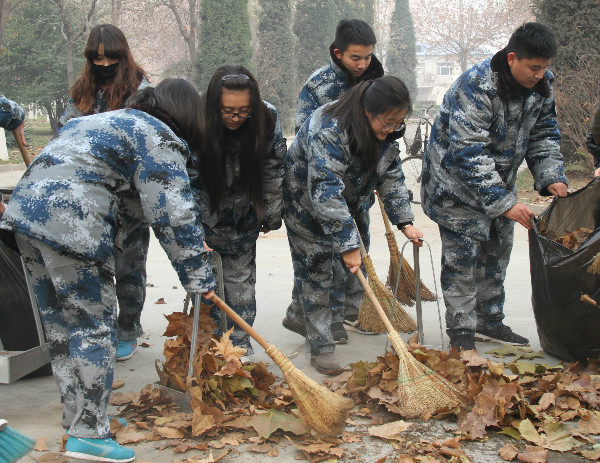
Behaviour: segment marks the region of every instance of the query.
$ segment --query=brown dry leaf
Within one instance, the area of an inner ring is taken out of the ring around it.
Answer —
[[[540,411],[547,410],[550,405],[554,405],[556,402],[556,396],[554,393],[550,392],[545,392],[541,397],[539,401],[539,405],[538,406]]]
[[[230,339],[230,337],[233,332],[233,328],[224,333],[220,339],[213,339],[213,345],[212,349],[215,354],[223,357],[227,361],[233,360],[239,363],[242,356],[246,354],[247,350],[240,347],[234,346]]]
[[[246,450],[247,451],[258,453],[268,453],[275,449],[274,448],[271,444],[266,443],[264,444],[253,444],[247,447]]]
[[[42,463],[65,463],[69,462],[69,459],[59,453],[53,452],[42,455],[37,462]]]
[[[373,436],[378,437],[385,439],[402,441],[405,439],[400,435],[409,428],[414,423],[408,423],[404,421],[400,420],[395,422],[389,423],[379,426],[373,426],[368,428],[369,434]]]
[[[343,432],[341,435],[341,439],[346,443],[358,442],[362,442],[362,438],[360,435],[353,433],[347,432]]]
[[[192,427],[192,435],[196,437],[202,435],[202,434],[215,426],[215,421],[213,415],[203,415],[199,408],[195,408],[193,412]]]
[[[593,450],[584,450],[580,452],[577,453],[579,453],[583,456],[589,460],[595,461],[600,460],[600,449],[597,449]]]
[[[515,459],[519,453],[519,451],[517,447],[516,447],[512,444],[507,444],[499,449],[498,448],[498,452],[503,460],[506,461],[511,461]]]
[[[155,300],[155,304],[166,304],[166,301],[162,297],[160,298],[156,301]]]
[[[125,381],[123,380],[116,380],[113,382],[112,389],[113,391],[122,387],[125,385]]]
[[[546,435],[544,437],[543,447],[547,449],[563,452],[573,450],[573,449],[582,445],[582,443],[573,438],[571,431],[569,426],[563,423],[549,422],[544,424],[543,429]]]
[[[460,356],[461,360],[466,363],[467,366],[472,367],[479,367],[487,364],[489,359],[483,358],[478,355],[476,350],[469,350],[467,351],[461,351]]]
[[[153,428],[153,432],[163,438],[168,439],[180,439],[185,437],[185,433],[179,429],[171,427],[164,427],[156,426]]]
[[[415,461],[412,457],[405,454],[403,454],[395,461],[398,463],[415,463]]]
[[[497,363],[490,360],[488,360],[487,366],[489,371],[492,375],[493,376],[501,376],[504,374],[505,368],[505,364],[501,362]]]
[[[183,442],[178,445],[177,445],[173,451],[176,453],[184,453],[190,450],[207,450],[208,448],[208,444],[204,443],[190,442]]]
[[[236,418],[223,424],[227,427],[241,428],[248,429],[252,428],[257,432],[260,437],[267,438],[278,429],[298,435],[309,432],[308,427],[298,418],[281,410],[271,409],[262,414],[248,417],[244,416]]]
[[[518,430],[523,438],[539,446],[543,445],[542,444],[542,438],[535,427],[528,418],[520,422],[518,426]]]
[[[184,460],[177,460],[172,463],[217,463],[223,459],[232,449],[227,449],[221,454],[215,458],[212,452],[210,452],[208,458],[188,458]]]
[[[578,432],[584,434],[591,434],[593,435],[600,434],[600,417],[598,412],[593,412],[588,415],[586,419],[582,417],[578,424],[577,429]]]
[[[545,463],[547,460],[549,452],[545,448],[536,446],[526,445],[524,453],[519,453],[517,456],[518,460],[524,463]]]
[[[150,437],[151,433],[140,431],[137,427],[131,426],[127,426],[121,428],[117,433],[115,439],[120,445],[131,443],[135,443],[143,441]]]
[[[39,451],[41,452],[45,451],[49,451],[49,448],[46,441],[47,440],[49,436],[44,436],[46,437],[39,438],[36,442],[34,448],[35,451]]]
[[[226,436],[222,438],[221,437],[221,442],[226,445],[239,446],[240,444],[239,440],[237,438],[230,436]]]
[[[460,424],[460,430],[469,434],[472,439],[477,439],[483,437],[486,433],[485,428],[488,426],[497,426],[499,422],[495,414],[496,400],[495,398],[480,394],[476,399],[475,407],[467,414],[465,419]]]
[[[269,457],[273,457],[273,458],[278,456],[278,450],[275,448],[274,448],[267,453],[267,454]]]

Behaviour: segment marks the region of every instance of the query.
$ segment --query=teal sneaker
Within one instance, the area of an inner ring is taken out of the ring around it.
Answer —
[[[137,351],[137,338],[127,341],[123,341],[119,340],[118,345],[116,359],[118,361],[124,361],[130,359]]]
[[[112,439],[101,439],[81,438],[69,436],[66,446],[65,456],[85,460],[100,462],[112,462],[116,463],[125,462],[132,462],[135,458],[135,454],[133,450],[122,446],[117,443]]]

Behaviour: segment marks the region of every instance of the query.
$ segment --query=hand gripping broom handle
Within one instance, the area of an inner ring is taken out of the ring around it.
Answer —
[[[30,161],[29,155],[25,146],[24,145],[20,135],[15,132],[13,132],[14,137],[22,156],[27,167],[31,164],[31,159]]]
[[[378,314],[382,320],[386,328],[389,333],[395,332],[395,329],[386,315],[378,300],[367,281],[364,275],[360,269],[357,271],[357,275],[366,293],[376,310]]]
[[[386,230],[387,233],[392,232],[391,224],[389,220],[389,218],[384,208],[384,205],[380,197],[378,192],[376,192],[376,193],[380,207],[382,214]]]
[[[220,298],[216,294],[210,299],[224,312],[240,327],[262,346],[265,350],[269,348],[270,344],[266,340],[260,336],[256,330],[254,329],[245,321],[229,306]]]

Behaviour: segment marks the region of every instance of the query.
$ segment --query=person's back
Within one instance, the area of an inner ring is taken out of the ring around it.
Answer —
[[[383,66],[373,54],[373,50],[376,40],[373,30],[364,21],[353,19],[355,20],[341,20],[337,27],[335,39],[330,48],[330,63],[316,70],[307,80],[301,90],[297,102],[295,124],[295,131],[297,132],[308,116],[320,106],[338,99],[351,88],[359,82],[384,76]]]

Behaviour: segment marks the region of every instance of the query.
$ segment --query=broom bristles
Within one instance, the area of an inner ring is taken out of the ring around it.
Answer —
[[[320,385],[296,368],[288,358],[272,344],[265,351],[283,372],[286,381],[297,405],[301,416],[304,423],[322,435],[333,437],[340,435],[344,429],[348,413],[355,405],[353,400],[339,395]]]
[[[428,417],[441,410],[454,408],[462,404],[464,396],[453,384],[429,368],[412,356],[400,336],[397,332],[390,332],[388,336],[399,357],[398,394],[399,400],[397,404],[401,415],[406,418]]]
[[[588,268],[587,272],[591,274],[600,275],[600,252],[596,254],[592,263]]]
[[[7,426],[7,420],[0,420],[0,461],[3,462],[10,463],[15,462],[28,453],[34,448],[35,442],[34,440],[8,427]]]

